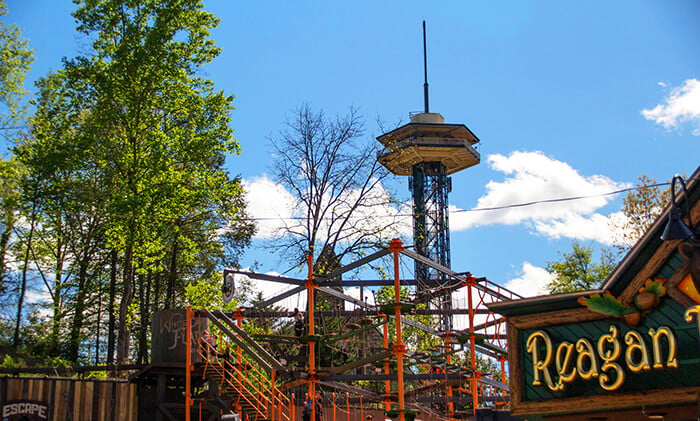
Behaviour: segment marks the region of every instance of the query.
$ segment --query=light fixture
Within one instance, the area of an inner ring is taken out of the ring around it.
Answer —
[[[673,177],[671,184],[671,208],[669,214],[669,219],[661,237],[663,241],[682,239],[691,239],[694,243],[696,240],[689,209],[686,186],[682,177],[678,175]],[[675,190],[676,179],[680,181],[685,195],[685,209],[689,219],[690,227],[684,223],[681,217],[681,211],[679,207],[676,203]]]

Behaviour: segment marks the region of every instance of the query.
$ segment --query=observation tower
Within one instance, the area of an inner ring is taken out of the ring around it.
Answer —
[[[442,114],[429,112],[425,20],[423,26],[424,66],[424,112],[411,116],[410,122],[378,137],[377,140],[386,148],[386,152],[379,156],[378,161],[396,176],[409,176],[409,188],[412,192],[414,245],[417,253],[434,261],[450,269],[450,254],[448,196],[451,189],[451,180],[450,175],[480,163],[480,155],[473,146],[480,141],[473,132],[464,124],[445,123]],[[415,277],[418,284],[418,294],[427,293],[434,288],[438,288],[446,282],[442,273],[421,262],[415,261]],[[436,305],[444,312],[442,330],[452,331],[451,304],[451,295],[441,295]]]

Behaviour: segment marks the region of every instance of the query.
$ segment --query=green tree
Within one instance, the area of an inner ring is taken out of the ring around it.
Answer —
[[[26,74],[30,69],[33,61],[33,51],[29,49],[27,41],[21,37],[21,30],[18,26],[4,22],[0,20],[0,102],[7,108],[0,116],[0,126],[5,133],[13,133],[11,129],[23,124],[23,119],[26,109],[23,99],[27,93],[24,87],[24,81]],[[7,15],[7,7],[4,0],[0,0],[0,17]]]
[[[21,35],[21,29],[17,26],[0,21],[0,108],[0,130],[5,138],[11,140],[17,137],[23,128],[27,108],[23,98],[28,94],[24,86],[24,79],[33,61],[33,52],[28,47],[28,43]],[[18,186],[23,172],[22,166],[15,159],[11,158],[7,160],[0,160],[0,179],[3,183],[0,201],[0,294],[6,289],[5,283],[7,271],[6,263],[16,225],[20,198]],[[19,285],[16,291],[17,301],[17,313],[13,343],[17,345],[19,338],[19,332],[27,283],[27,264],[28,256],[25,252],[24,266]],[[0,0],[0,17],[7,15],[7,8],[4,1]]]
[[[116,348],[118,363],[128,360],[134,332],[138,337],[134,343],[139,361],[147,360],[150,315],[159,309],[181,305],[186,301],[185,287],[202,279],[213,279],[213,275],[224,263],[232,267],[240,250],[247,245],[254,229],[245,214],[245,202],[239,178],[230,178],[224,167],[226,153],[237,154],[240,149],[229,126],[233,97],[215,89],[213,82],[200,76],[200,69],[220,53],[208,33],[219,21],[196,0],[141,1],[101,0],[79,3],[74,15],[80,31],[94,40],[92,54],[65,61],[63,69],[42,79],[33,128],[34,139],[17,147],[17,153],[28,168],[30,178],[43,187],[36,190],[38,203],[52,244],[65,244],[67,256],[62,284],[68,296],[65,302],[70,316],[68,355],[76,360],[90,323],[100,326],[100,317],[85,317],[81,314],[101,314],[104,292],[109,291],[105,313],[109,316],[107,337],[117,337],[117,345],[108,342],[107,361],[111,361],[112,347]]]
[[[615,220],[611,222],[611,227],[617,234],[616,242],[621,245],[619,247],[620,254],[624,253],[642,237],[653,223],[659,216],[670,200],[670,188],[662,189],[659,182],[645,174],[638,177],[638,182],[635,186],[635,189],[628,192],[623,200],[623,206],[621,211],[625,217],[621,220]]]
[[[572,251],[563,254],[560,260],[547,262],[546,269],[550,274],[554,275],[554,280],[546,286],[551,293],[562,293],[575,291],[592,289],[605,280],[614,267],[614,260],[611,254],[605,251],[601,254],[600,262],[596,265],[593,261],[593,247],[584,245],[577,241],[571,241]]]

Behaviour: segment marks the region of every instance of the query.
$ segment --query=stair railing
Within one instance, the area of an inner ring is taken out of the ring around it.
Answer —
[[[275,383],[275,370],[269,374],[259,369],[257,365],[242,355],[234,359],[226,356],[232,356],[231,345],[226,341],[222,341],[223,353],[219,353],[215,345],[200,336],[199,345],[199,353],[205,363],[204,368],[205,375],[213,377],[220,381],[220,391],[228,389],[236,395],[238,405],[254,411],[260,417],[273,421],[293,421],[293,401],[281,392]]]

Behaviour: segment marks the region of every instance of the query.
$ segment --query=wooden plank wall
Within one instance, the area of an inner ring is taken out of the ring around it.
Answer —
[[[14,400],[33,400],[48,403],[51,420],[104,421],[136,421],[138,417],[137,385],[125,381],[109,380],[89,380],[70,378],[6,377],[0,377],[0,404]]]

